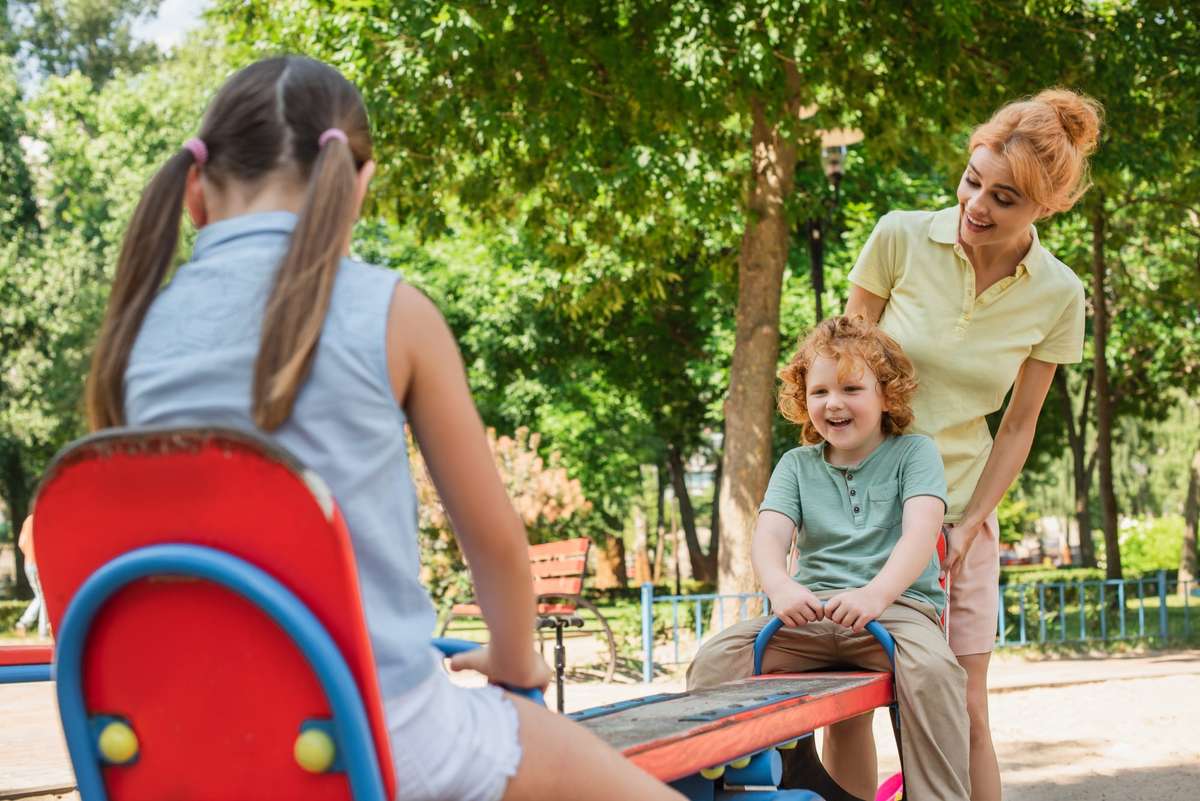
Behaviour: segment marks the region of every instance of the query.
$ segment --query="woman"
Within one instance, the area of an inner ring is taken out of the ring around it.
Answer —
[[[1071,208],[1087,189],[1087,159],[1096,147],[1102,108],[1091,98],[1058,88],[1006,106],[973,132],[968,144],[969,158],[957,189],[957,205],[937,212],[892,212],[881,219],[850,274],[851,290],[845,313],[865,315],[898,341],[915,365],[919,379],[913,431],[933,436],[943,458],[950,493],[946,519],[950,553],[942,570],[950,576],[949,635],[951,648],[967,674],[967,702],[971,731],[970,768],[973,801],[1001,798],[1000,774],[988,723],[987,672],[996,629],[999,579],[997,505],[1022,468],[1030,449],[1038,417],[1057,365],[1078,362],[1082,356],[1085,312],[1083,286],[1075,274],[1041,245],[1033,222]],[[868,715],[837,731],[826,760],[833,776],[861,760],[863,747],[873,750]],[[1011,388],[1011,399],[993,441],[984,418],[999,409]]]

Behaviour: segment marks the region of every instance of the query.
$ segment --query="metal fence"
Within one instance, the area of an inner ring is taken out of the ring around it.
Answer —
[[[1200,607],[1200,584],[1168,578],[1164,570],[1153,576],[1121,580],[1100,580],[1000,585],[996,648],[1036,645],[1099,643],[1119,641],[1153,640],[1158,643],[1187,642],[1200,637],[1200,621],[1193,621],[1192,606]],[[643,681],[651,682],[655,665],[679,664],[690,661],[705,638],[735,622],[769,612],[769,602],[764,593],[675,595],[655,596],[652,584],[643,584],[641,599],[643,662]]]
[[[642,584],[641,603],[643,654],[643,681],[651,682],[655,663],[655,607],[670,608],[668,636],[671,645],[670,658],[657,660],[659,664],[677,664],[689,660],[706,635],[722,630],[728,625],[753,616],[769,614],[769,602],[764,593],[674,595],[655,596],[653,584]],[[694,640],[689,638],[681,651],[681,631],[686,630],[695,634]],[[707,619],[715,609],[716,615],[715,628],[706,630]]]
[[[997,647],[1067,643],[1109,642],[1125,640],[1187,641],[1200,632],[1193,624],[1191,607],[1200,605],[1200,598],[1195,597],[1196,582],[1169,579],[1163,570],[1155,575],[1125,580],[1103,580],[1002,585],[1000,589]]]

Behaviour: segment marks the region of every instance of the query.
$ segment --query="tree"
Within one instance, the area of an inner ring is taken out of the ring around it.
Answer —
[[[1184,596],[1191,591],[1191,584],[1195,582],[1197,576],[1198,540],[1197,533],[1200,526],[1200,445],[1197,445],[1196,451],[1189,465],[1186,500],[1184,512],[1185,528],[1181,552],[1178,580],[1178,592]]]
[[[78,71],[99,87],[120,70],[137,73],[159,60],[160,54],[154,43],[136,41],[133,35],[133,24],[157,14],[161,0],[9,0],[7,14],[16,51],[33,72],[43,76],[63,76]]]
[[[850,121],[879,136],[880,148],[927,137],[958,114],[997,98],[996,65],[978,39],[1012,42],[1040,23],[999,3],[944,6],[938,15],[919,15],[908,2],[876,2],[868,15],[845,3],[775,1],[754,7],[708,2],[555,5],[535,2],[458,6],[364,2],[323,4],[319,13],[307,2],[222,4],[245,40],[269,47],[281,44],[331,60],[364,90],[388,165],[381,179],[398,215],[418,220],[429,230],[444,225],[450,209],[490,221],[518,219],[566,272],[579,305],[615,309],[629,293],[670,292],[670,265],[675,257],[695,251],[696,231],[707,253],[737,252],[736,338],[729,377],[720,519],[732,547],[722,548],[720,586],[726,592],[752,588],[748,539],[770,468],[774,376],[779,350],[779,290],[796,219],[805,219],[808,188],[794,186],[796,164],[816,157],[817,130]],[[1020,59],[999,65],[1006,80],[1028,72]]]
[[[81,73],[46,79],[31,100],[22,100],[11,70],[0,81],[0,179],[4,180],[0,223],[5,239],[0,249],[0,461],[0,489],[18,528],[42,471],[58,448],[84,431],[80,399],[92,341],[106,301],[109,281],[124,225],[148,177],[196,125],[204,101],[225,69],[226,50],[209,41],[181,50],[181,57],[138,75],[109,81],[100,89]]]
[[[363,258],[398,269],[439,303],[461,346],[475,399],[487,424],[509,432],[524,426],[540,431],[544,448],[562,453],[563,464],[579,479],[596,512],[578,525],[604,547],[613,577],[623,584],[622,530],[632,509],[646,506],[642,485],[642,465],[662,463],[671,447],[684,457],[707,446],[701,432],[717,424],[728,359],[727,327],[721,313],[731,289],[710,266],[695,258],[681,259],[675,264],[676,287],[660,297],[632,297],[610,313],[591,308],[572,312],[558,269],[544,264],[541,253],[514,230],[457,225],[452,236],[420,243],[408,232],[377,221],[361,227],[354,251]],[[712,556],[711,550],[695,573],[702,577]],[[702,555],[697,541],[691,551],[695,560]],[[688,542],[696,539],[693,520]]]

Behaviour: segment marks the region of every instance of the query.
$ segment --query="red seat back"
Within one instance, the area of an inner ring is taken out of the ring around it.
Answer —
[[[155,431],[118,430],[83,439],[59,457],[47,473],[36,502],[35,535],[43,588],[52,624],[57,628],[76,590],[95,570],[123,553],[151,544],[176,543],[209,546],[244,560],[272,575],[299,598],[328,630],[354,676],[369,718],[388,798],[394,797],[395,783],[373,660],[361,608],[357,575],[345,523],[326,487],[284,452],[258,437],[222,430]],[[297,765],[291,752],[302,721],[332,715],[319,682],[297,647],[271,619],[234,593],[208,581],[165,577],[136,581],[114,595],[98,614],[84,651],[83,694],[88,712],[128,718],[140,741],[139,757],[134,764],[104,768],[111,799],[264,799],[350,799],[345,773],[309,774]]]

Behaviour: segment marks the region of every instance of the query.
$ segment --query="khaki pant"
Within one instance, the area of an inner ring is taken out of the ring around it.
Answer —
[[[933,607],[901,597],[877,619],[895,639],[896,685],[900,713],[906,796],[913,801],[966,801],[970,796],[969,761],[969,728],[965,697],[966,675],[949,648]],[[886,654],[873,636],[866,631],[856,634],[825,619],[799,628],[781,628],[770,641],[763,656],[763,673],[802,672],[840,665],[883,671],[891,669]],[[765,616],[732,625],[704,644],[687,671],[688,689],[705,688],[753,675],[753,640],[770,618]],[[836,592],[819,592],[817,597],[828,598]]]

